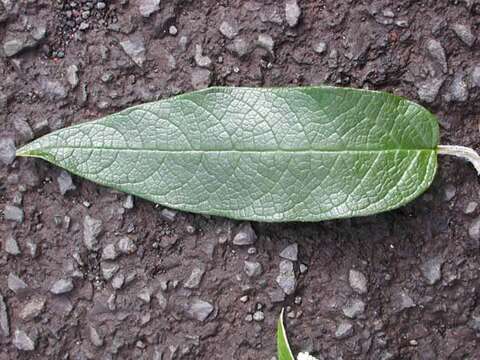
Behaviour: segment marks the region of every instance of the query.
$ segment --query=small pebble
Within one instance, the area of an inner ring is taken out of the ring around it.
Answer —
[[[126,236],[123,236],[118,242],[118,248],[121,254],[130,254],[134,253],[137,249],[137,247],[135,243],[130,237]]]
[[[50,292],[56,295],[64,294],[69,292],[73,290],[74,286],[72,280],[70,279],[60,279],[54,283],[50,290]]]
[[[319,42],[317,42],[313,47],[313,49],[316,53],[320,55],[325,53],[327,49],[327,44],[325,42],[321,41]]]
[[[24,211],[20,207],[12,205],[6,205],[3,212],[4,216],[6,220],[14,221],[20,224],[23,223],[24,219]]]
[[[263,312],[261,311],[256,311],[253,315],[253,320],[257,322],[262,322],[265,318],[265,316]]]
[[[247,276],[253,278],[253,277],[257,277],[261,275],[263,271],[262,265],[258,262],[245,261],[244,264],[244,271]]]
[[[245,223],[241,225],[233,239],[233,244],[239,246],[249,245],[253,245],[256,241],[257,237],[250,223]]]
[[[280,256],[282,258],[293,261],[297,261],[298,259],[298,245],[299,244],[295,243],[288,246],[281,251]]]
[[[26,332],[22,330],[17,329],[14,334],[14,338],[12,342],[15,347],[19,350],[24,351],[31,351],[35,350],[36,345],[34,340],[28,336]]]
[[[363,294],[367,293],[367,279],[364,274],[359,271],[352,269],[349,273],[349,283],[351,288],[356,292],[360,294]]]
[[[349,322],[341,322],[337,327],[335,334],[335,337],[338,339],[344,339],[349,337],[354,334],[352,333],[354,332],[353,325]]]
[[[4,244],[4,249],[8,254],[16,256],[21,254],[21,251],[17,241],[16,240],[13,236],[14,235],[8,235],[6,240]]]
[[[285,3],[285,14],[286,20],[288,25],[293,28],[297,25],[301,14],[301,10],[297,2],[297,0],[286,0]]]
[[[455,33],[459,39],[467,45],[467,46],[472,47],[476,39],[475,40],[475,35],[473,34],[470,26],[463,24],[462,24],[457,23],[452,25],[452,28]]]

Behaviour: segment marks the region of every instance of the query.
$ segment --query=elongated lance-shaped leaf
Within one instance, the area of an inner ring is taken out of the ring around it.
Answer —
[[[331,87],[267,88],[221,88],[215,87],[129,108],[118,113],[51,133],[27,145],[18,151],[18,155],[39,157],[97,183],[124,191],[169,207],[187,211],[243,219],[263,221],[311,221],[369,215],[399,207],[421,194],[431,183],[436,171],[439,130],[436,118],[422,106],[388,93]]]
[[[284,313],[284,309],[282,309],[280,316],[277,323],[277,328],[276,333],[278,360],[295,360],[289,344],[284,325],[283,321]]]

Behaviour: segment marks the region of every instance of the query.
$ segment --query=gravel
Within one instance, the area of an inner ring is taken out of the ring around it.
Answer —
[[[71,175],[66,171],[62,170],[57,178],[57,182],[59,187],[59,190],[62,195],[65,195],[68,191],[72,191],[76,189],[76,187],[73,183],[73,181]]]
[[[199,266],[194,268],[193,269],[189,277],[185,283],[184,286],[186,288],[193,289],[198,288],[200,284],[205,273],[205,267],[203,264]]]
[[[421,101],[428,103],[433,103],[438,95],[439,92],[444,82],[444,78],[430,78],[422,82],[418,83],[417,88],[417,93]]]
[[[237,37],[231,43],[227,45],[227,49],[233,53],[235,55],[240,58],[243,58],[251,52],[252,48],[251,49],[251,44],[244,39],[245,38]]]
[[[313,47],[314,52],[320,55],[324,54],[327,50],[327,43],[322,41],[318,41]]]
[[[392,304],[394,312],[398,312],[397,313],[401,312],[406,309],[412,308],[416,306],[416,304],[410,296],[403,290],[398,290],[393,293],[390,300]]]
[[[89,337],[90,341],[94,346],[98,347],[102,347],[104,343],[103,338],[95,327],[91,325],[88,326],[89,332]]]
[[[244,264],[244,271],[247,276],[253,278],[253,277],[257,277],[261,275],[263,271],[262,265],[258,262],[245,261]]]
[[[353,335],[354,331],[353,326],[350,322],[343,321],[338,325],[336,330],[335,333],[335,337],[338,339],[344,339],[349,337]]]
[[[471,81],[473,86],[479,88],[480,88],[480,65],[476,65],[473,69],[471,75]]]
[[[21,251],[17,241],[16,240],[13,236],[14,235],[8,235],[4,245],[4,249],[8,254],[16,256],[21,254]]]
[[[185,311],[187,316],[191,318],[202,322],[206,320],[211,313],[212,313],[214,309],[213,305],[206,301],[199,299],[194,299],[189,302],[187,307]]]
[[[4,164],[4,165],[8,165],[12,164],[15,158],[16,149],[15,146],[14,140],[11,138],[0,138],[0,162]]]
[[[438,282],[441,278],[442,274],[441,273],[441,269],[443,262],[442,258],[437,257],[429,260],[423,263],[420,268],[421,268],[422,274],[426,280],[428,285],[433,285]]]
[[[286,20],[288,25],[293,28],[297,25],[301,14],[301,10],[297,2],[297,0],[286,0],[285,3],[285,14]]]
[[[262,312],[264,311],[257,311],[255,312],[254,312],[253,316],[253,320],[257,322],[261,322],[264,321],[265,317],[264,313]]]
[[[2,294],[0,294],[0,333],[5,337],[9,337],[10,335],[10,326],[7,308],[5,301]]]
[[[195,47],[195,56],[194,56],[197,66],[204,68],[208,68],[212,65],[212,61],[211,60],[208,56],[204,56],[202,46],[198,43]]]
[[[270,35],[266,34],[260,34],[258,37],[257,43],[259,47],[263,48],[268,51],[268,52],[273,53],[274,48],[275,44],[273,39]]]
[[[144,41],[142,37],[138,36],[133,36],[130,38],[120,42],[120,45],[124,51],[130,58],[134,63],[140,67],[143,67],[146,59],[146,51]]]
[[[28,336],[26,332],[22,330],[15,330],[14,338],[12,342],[17,349],[23,351],[31,351],[35,350],[36,344],[34,340]]]
[[[468,232],[469,235],[471,239],[477,241],[477,242],[480,241],[480,217],[478,217],[472,221],[469,227]]]
[[[46,301],[46,299],[42,297],[34,297],[25,305],[19,315],[20,318],[24,321],[30,321],[34,319],[42,313],[45,307]]]
[[[112,283],[112,287],[117,290],[122,288],[125,282],[125,276],[122,274],[118,274],[113,278]]]
[[[34,138],[34,134],[32,129],[27,121],[23,117],[17,116],[14,121],[14,125],[18,138],[19,139],[23,142],[27,142],[33,139]]]
[[[474,34],[473,34],[470,26],[464,24],[456,23],[452,25],[452,29],[460,40],[467,45],[467,46],[472,47],[476,39]]]
[[[60,295],[63,294],[68,293],[73,290],[74,286],[72,280],[70,279],[60,279],[55,282],[50,289],[50,292],[56,295]]]
[[[296,279],[294,269],[293,262],[289,260],[282,260],[279,265],[279,275],[277,276],[276,281],[286,295],[291,295],[295,292],[296,286]]]
[[[454,77],[454,78],[450,87],[451,100],[457,102],[465,102],[468,98],[469,95],[468,88],[466,81],[464,79],[464,75],[460,73],[457,73]]]
[[[103,278],[108,281],[109,280],[110,280],[119,269],[119,265],[117,264],[102,262],[101,265],[101,269]]]
[[[298,259],[298,245],[299,244],[295,243],[293,244],[292,244],[283,249],[280,253],[280,257],[285,259],[293,261],[297,261]]]
[[[133,209],[134,205],[134,199],[132,195],[127,195],[127,196],[122,206],[126,209]]]
[[[139,0],[138,4],[139,8],[139,11],[142,16],[146,18],[150,17],[151,15],[159,10],[160,6],[160,0]]]
[[[67,81],[70,85],[72,89],[76,88],[77,87],[79,82],[78,71],[79,71],[78,66],[73,64],[73,65],[68,66],[66,72],[66,77]]]
[[[347,302],[347,303],[343,308],[342,310],[345,316],[352,319],[355,318],[364,313],[366,305],[365,304],[362,300],[358,299],[352,299]]]
[[[24,219],[24,211],[20,207],[13,205],[6,205],[3,212],[4,214],[4,219],[14,221],[20,224],[23,223]]]
[[[233,239],[233,244],[239,246],[245,246],[252,245],[256,242],[257,238],[256,234],[250,223],[243,223],[239,228]]]
[[[137,247],[135,243],[131,238],[127,236],[124,236],[118,240],[117,246],[120,252],[120,253],[128,255],[133,253],[137,251]]]
[[[223,21],[220,26],[219,30],[223,36],[224,36],[229,39],[233,39],[234,37],[238,35],[238,25],[235,23],[231,22]]]
[[[14,273],[10,272],[7,280],[8,288],[12,291],[17,295],[24,295],[28,293],[30,289],[28,285],[20,278],[16,275]]]
[[[210,85],[211,79],[211,72],[207,69],[194,69],[192,72],[191,76],[191,80],[192,86],[194,90],[198,90],[206,88]]]
[[[443,73],[447,73],[448,69],[448,66],[445,51],[441,43],[438,41],[434,39],[429,39],[426,45],[429,56],[439,65],[442,70]]]
[[[367,279],[364,274],[359,271],[352,269],[349,273],[349,282],[350,286],[353,290],[359,294],[363,294],[367,293],[368,290],[367,285]]]
[[[103,224],[102,220],[96,219],[91,217],[88,215],[84,217],[83,228],[83,235],[84,243],[87,248],[92,251],[96,251],[99,249],[99,245],[98,238],[103,231]]]
[[[116,249],[114,244],[109,244],[105,246],[102,251],[102,260],[115,260],[118,256],[119,255]]]

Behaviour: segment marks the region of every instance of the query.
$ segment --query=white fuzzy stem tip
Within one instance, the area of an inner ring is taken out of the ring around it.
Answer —
[[[468,161],[474,166],[477,172],[480,177],[480,155],[472,149],[467,147],[451,145],[439,145],[436,152],[440,155],[449,155],[453,156],[460,157]]]

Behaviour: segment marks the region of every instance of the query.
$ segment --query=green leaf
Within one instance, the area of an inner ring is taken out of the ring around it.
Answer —
[[[311,221],[369,215],[399,207],[421,194],[431,183],[436,172],[439,131],[436,117],[419,105],[388,93],[333,87],[303,87],[293,88],[211,88],[133,107],[98,120],[74,126],[51,133],[27,145],[18,151],[18,155],[39,157],[97,183],[124,191],[169,207],[192,212],[259,221]]]
[[[283,322],[283,318],[284,310],[282,309],[277,325],[277,331],[276,336],[277,340],[277,344],[278,360],[295,360],[295,359],[289,345],[288,340]]]

